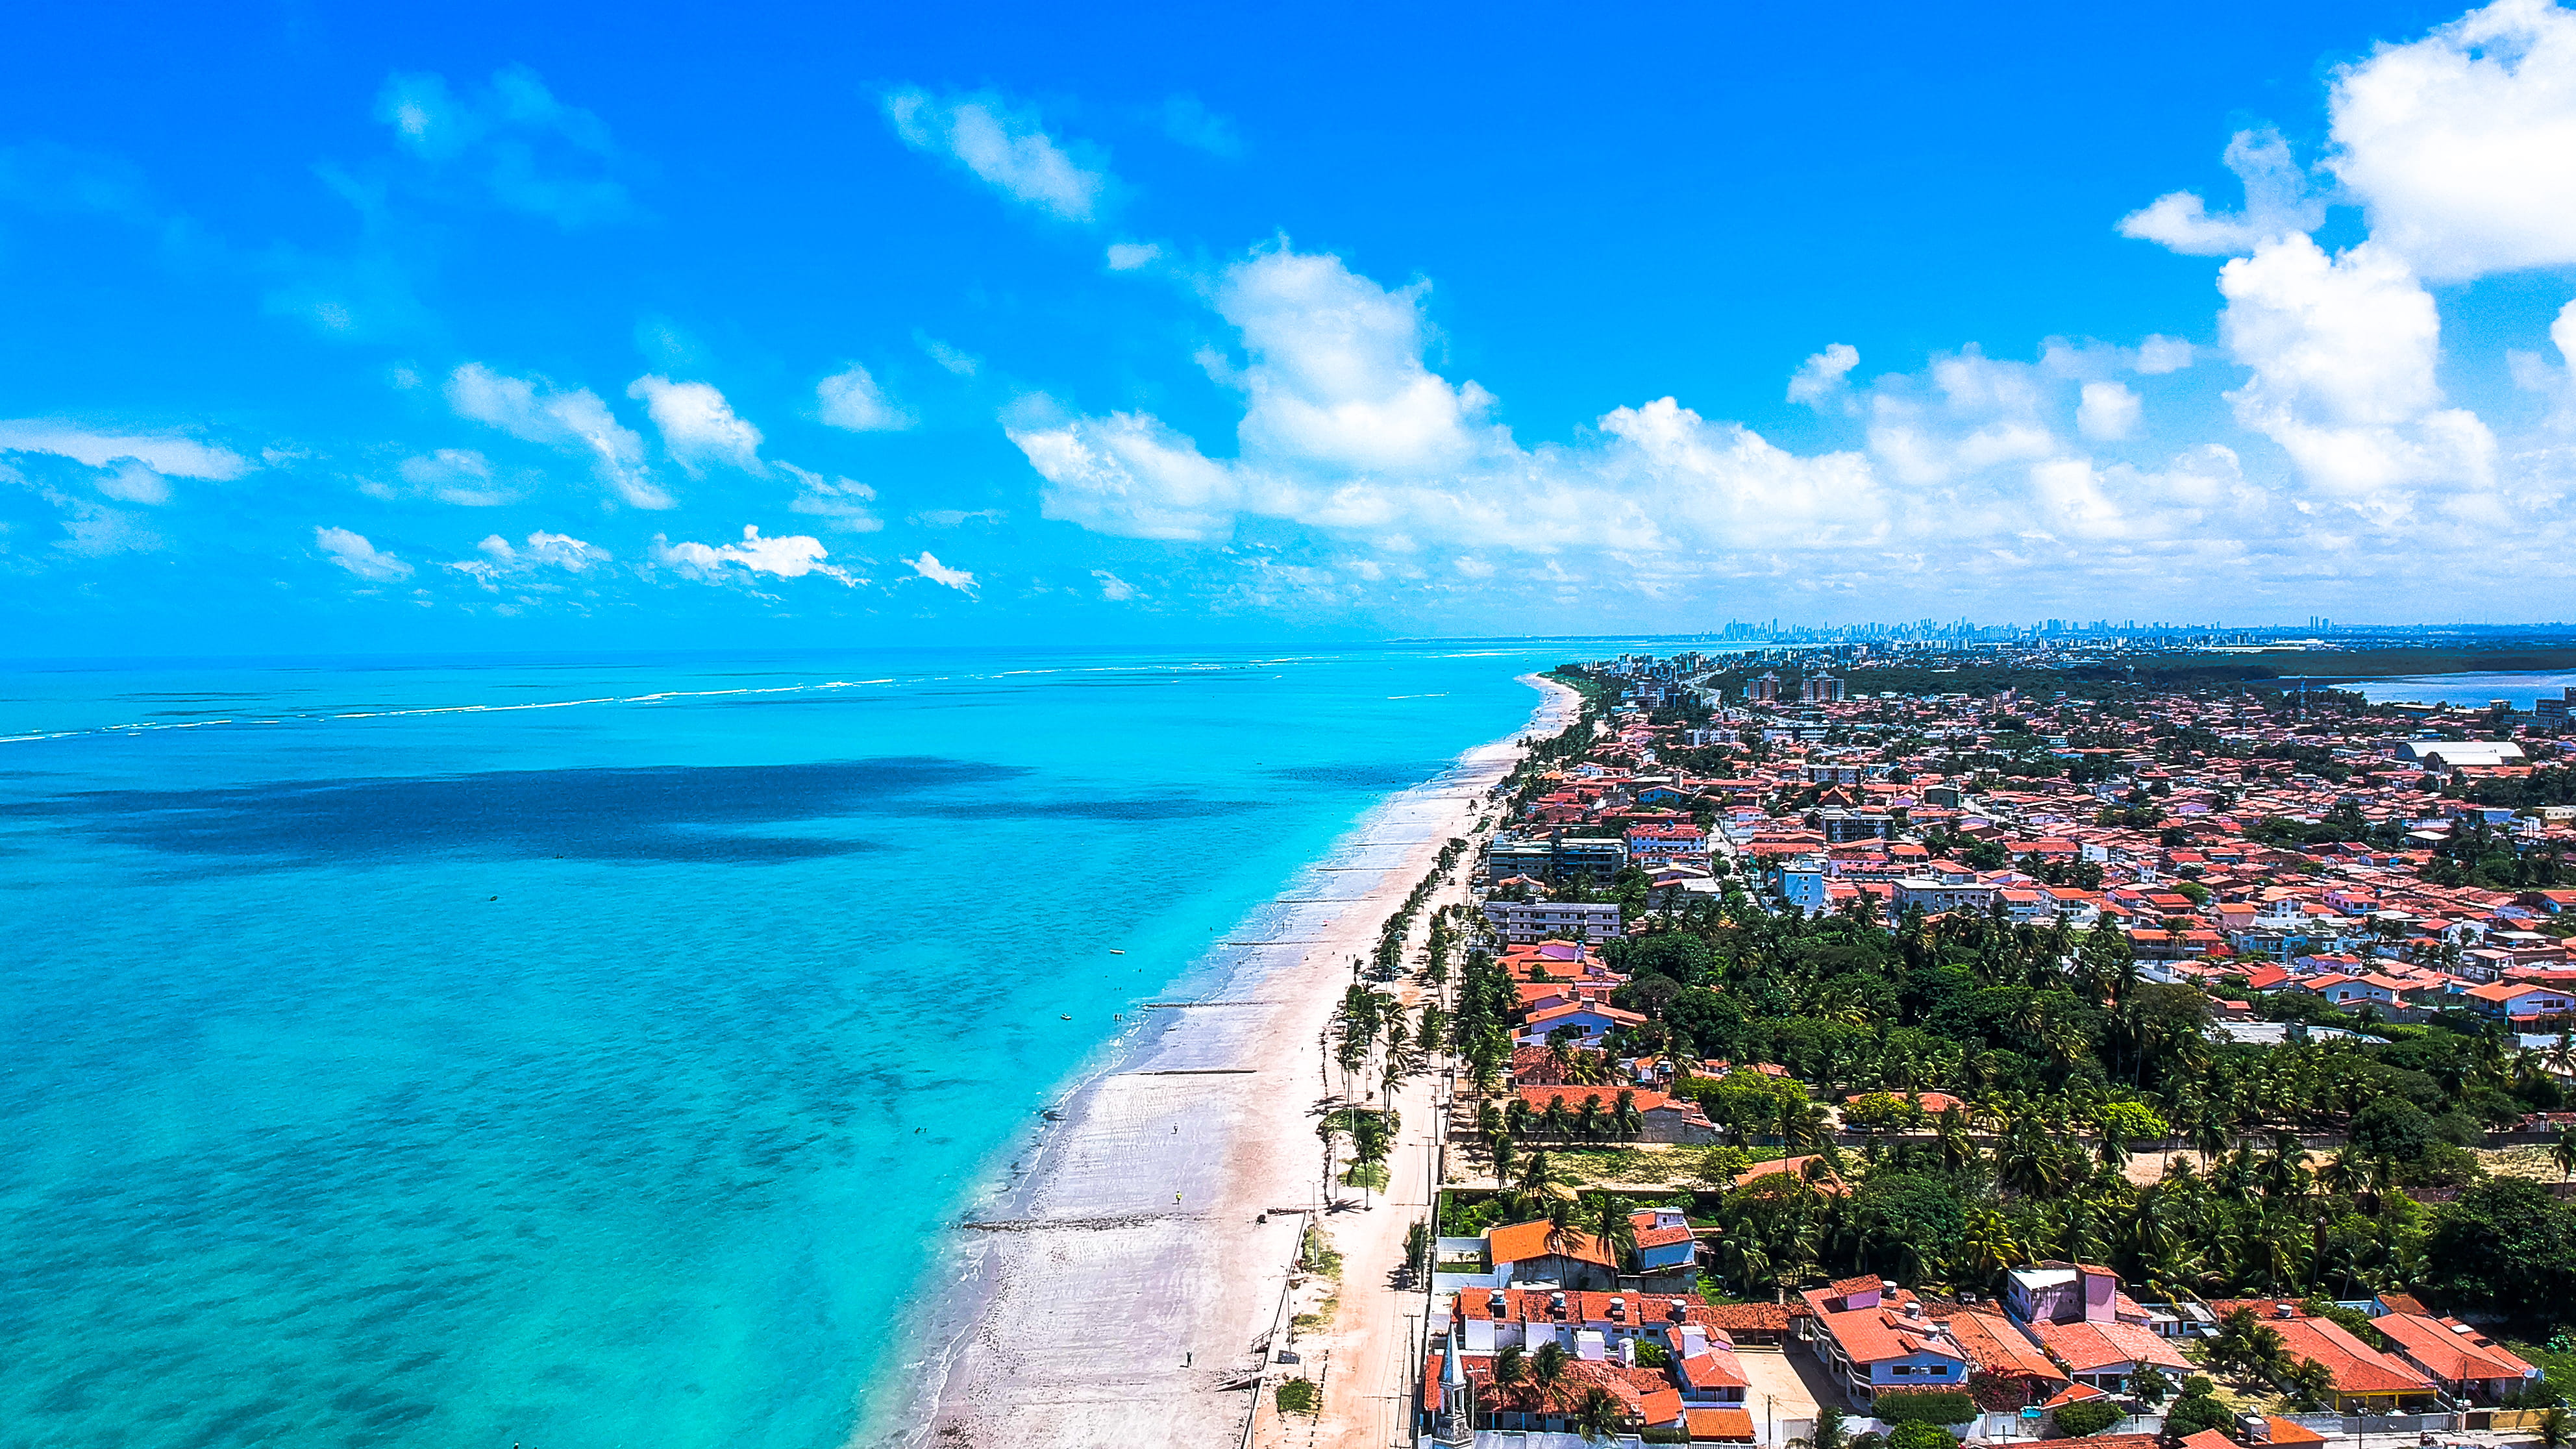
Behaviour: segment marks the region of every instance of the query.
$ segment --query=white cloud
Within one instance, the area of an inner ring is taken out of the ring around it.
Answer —
[[[558,390],[544,378],[518,378],[496,373],[478,362],[457,367],[446,385],[446,398],[457,415],[489,425],[522,439],[591,457],[595,474],[622,502],[641,509],[668,509],[676,502],[654,482],[643,463],[643,438],[617,422],[603,401],[588,389]]]
[[[952,156],[978,177],[1020,201],[1070,221],[1092,222],[1106,184],[1105,172],[1085,166],[1043,130],[1034,112],[1008,105],[995,96],[935,97],[915,87],[889,93],[884,108],[898,135],[913,149]]]
[[[1113,243],[1106,249],[1106,264],[1113,271],[1130,271],[1140,269],[1160,258],[1163,249],[1156,243]]]
[[[830,426],[856,432],[900,430],[911,427],[914,419],[890,401],[865,367],[853,362],[841,372],[825,378],[817,386],[821,420]]]
[[[2135,370],[2142,375],[2165,375],[2190,367],[2194,357],[2194,348],[2189,341],[2151,334],[2140,343],[2136,353]]]
[[[239,454],[183,436],[98,433],[58,420],[23,419],[0,421],[0,453],[17,452],[47,454],[68,458],[95,469],[135,462],[159,475],[225,482],[243,476],[256,466]]]
[[[970,572],[945,566],[933,555],[925,550],[915,558],[903,560],[921,577],[966,594],[971,598],[979,597],[979,587],[975,576]]]
[[[1231,473],[1201,455],[1195,444],[1145,414],[1114,413],[1105,418],[1083,418],[1041,426],[1015,426],[1006,431],[1048,485],[1041,492],[1041,516],[1074,523],[1097,532],[1137,538],[1204,540],[1229,536],[1239,491]]]
[[[925,354],[945,370],[960,377],[974,377],[980,370],[982,359],[935,338],[916,331],[915,341]]]
[[[702,477],[705,466],[716,462],[757,475],[766,471],[757,453],[763,437],[757,428],[736,414],[719,389],[702,382],[673,382],[661,375],[649,374],[632,381],[626,395],[644,401],[669,453],[693,477]]]
[[[2113,381],[2097,381],[2082,384],[2077,415],[2078,429],[2085,437],[2100,440],[2115,440],[2128,437],[2136,428],[2142,412],[2139,397],[2124,385]]]
[[[515,547],[498,533],[488,536],[477,546],[481,558],[448,562],[444,566],[475,577],[487,589],[496,589],[499,578],[553,568],[576,574],[612,561],[612,556],[603,548],[564,534],[536,531],[528,534],[524,547]]]
[[[2338,70],[2331,101],[2333,151],[2325,163],[2367,211],[2374,242],[2407,259],[2419,274],[2437,280],[2457,280],[2502,271],[2576,264],[2576,14],[2544,0],[2498,0],[2410,44],[2380,47],[2370,58]]]
[[[1090,574],[1099,582],[1101,596],[1105,601],[1118,602],[1130,601],[1138,597],[1138,591],[1131,585],[1110,571],[1095,568]]]
[[[1296,254],[1283,246],[1259,251],[1228,269],[1214,298],[1218,313],[1238,330],[1253,361],[1240,378],[1250,403],[1237,433],[1246,449],[1300,470],[1416,473],[1457,467],[1489,451],[1510,449],[1508,434],[1483,420],[1494,399],[1472,380],[1455,388],[1423,366],[1425,329],[1419,308],[1427,283],[1391,292],[1348,270],[1336,256]]]
[[[393,555],[379,550],[364,536],[345,529],[316,526],[315,544],[336,564],[357,577],[376,582],[386,582],[409,577],[413,571],[412,566]]]
[[[828,527],[842,532],[876,532],[885,525],[868,505],[877,496],[870,486],[844,477],[833,479],[782,461],[779,466],[800,481],[800,493],[789,505],[794,512],[826,518]]]
[[[488,85],[472,95],[459,95],[437,74],[394,74],[379,92],[375,117],[392,129],[397,145],[428,166],[429,173],[467,182],[483,196],[507,208],[544,217],[567,229],[628,218],[635,212],[625,185],[601,173],[616,159],[606,128],[593,113],[561,102],[531,70],[515,66],[496,73]]]
[[[2169,193],[2118,223],[2122,235],[2153,241],[2183,255],[2226,255],[2251,251],[2262,242],[2312,230],[2324,219],[2324,202],[2310,193],[2307,178],[2276,131],[2267,129],[2237,132],[2224,152],[2223,160],[2242,182],[2246,199],[2244,211],[2234,215],[2209,215],[2200,196],[2186,192]]]
[[[2331,259],[2310,238],[2299,236],[2272,242],[2222,267],[2219,288],[2229,302],[2221,317],[2221,337],[2234,356],[2254,373],[2245,386],[2229,395],[2242,422],[2278,441],[2311,481],[2387,516],[2404,511],[2403,485],[2427,482],[2484,484],[2491,476],[2494,440],[2474,414],[2445,407],[2438,383],[2439,319],[2434,300],[2397,255],[2369,240]]]
[[[833,578],[850,587],[860,582],[843,569],[826,563],[830,553],[820,541],[810,536],[763,537],[755,525],[746,525],[740,542],[717,546],[685,541],[674,543],[657,534],[649,551],[650,560],[702,579],[720,578],[732,567],[789,579],[813,574]]]
[[[1787,390],[1787,400],[1820,408],[1829,401],[1843,398],[1846,394],[1848,377],[1859,361],[1857,350],[1848,344],[1829,344],[1822,352],[1809,356],[1792,377]]]
[[[477,450],[442,449],[404,459],[396,468],[404,482],[440,502],[469,507],[497,506],[514,500],[514,491],[497,483],[489,460]]]
[[[103,495],[122,501],[153,505],[166,504],[172,496],[168,479],[139,461],[125,460],[97,480],[95,485]]]

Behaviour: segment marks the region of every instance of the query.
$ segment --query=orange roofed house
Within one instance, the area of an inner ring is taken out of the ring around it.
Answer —
[[[2501,1346],[2485,1334],[2454,1318],[2400,1311],[2372,1318],[2371,1326],[2390,1341],[2394,1355],[2461,1398],[2492,1403],[2541,1378],[2542,1371]]]
[[[2119,1278],[2105,1267],[2050,1261],[2010,1272],[2004,1301],[2007,1311],[2074,1382],[2115,1393],[2127,1391],[2131,1377],[2150,1366],[2176,1382],[2196,1371],[2191,1363],[2149,1325],[2149,1315],[2122,1291]]]
[[[2432,1379],[2409,1363],[2370,1348],[2337,1322],[2309,1316],[2297,1303],[2272,1300],[2222,1300],[2208,1305],[2220,1319],[2244,1308],[2281,1335],[2285,1352],[2293,1358],[2315,1362],[2325,1367],[2332,1377],[2336,1413],[2408,1412],[2429,1403],[2438,1391]]]
[[[1869,1405],[1881,1392],[1957,1388],[1965,1383],[1973,1360],[1946,1323],[1932,1317],[1912,1293],[1873,1275],[1844,1280],[1801,1294],[1813,1314],[1811,1333],[1822,1358],[1857,1404]]]
[[[1425,1364],[1423,1408],[1435,1424],[1435,1443],[1467,1443],[1474,1428],[1567,1432],[1590,1389],[1603,1388],[1617,1401],[1623,1429],[1686,1431],[1689,1437],[1749,1442],[1754,1435],[1745,1402],[1749,1382],[1725,1332],[1716,1326],[1720,1312],[1695,1296],[1468,1288],[1453,1299],[1449,1337]],[[1568,1355],[1564,1376],[1550,1389],[1526,1377],[1509,1387],[1495,1383],[1493,1365],[1505,1348],[1530,1353],[1553,1342]],[[1639,1362],[1640,1343],[1662,1349],[1668,1366],[1650,1369]]]

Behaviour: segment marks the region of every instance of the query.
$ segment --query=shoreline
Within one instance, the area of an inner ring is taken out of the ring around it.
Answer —
[[[1441,774],[1381,801],[1168,987],[1163,1001],[1099,1048],[976,1194],[925,1272],[918,1301],[894,1327],[902,1342],[922,1348],[886,1365],[899,1384],[853,1432],[853,1446],[1238,1444],[1302,1232],[1322,1199],[1321,1150],[1311,1104],[1325,1095],[1322,1037],[1355,957],[1363,957],[1449,837],[1468,835],[1476,813],[1520,758],[1519,739],[1558,732],[1579,714],[1580,695],[1551,679],[1524,674],[1542,697],[1519,729],[1461,753]],[[1327,1229],[1349,1257],[1375,1259],[1411,1219],[1396,1212],[1333,1212]],[[1407,1116],[1406,1141],[1426,1136],[1433,1124]],[[1354,1280],[1355,1294],[1393,1299],[1381,1286]]]

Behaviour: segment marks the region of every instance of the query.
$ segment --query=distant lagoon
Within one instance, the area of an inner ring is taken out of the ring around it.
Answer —
[[[2444,703],[2470,708],[2484,708],[2496,699],[2508,700],[2518,710],[2529,711],[2536,697],[2561,698],[2566,687],[2576,686],[2576,672],[2560,671],[2481,672],[2389,677],[2334,682],[2320,686],[2360,693],[2375,703],[2393,702]]]

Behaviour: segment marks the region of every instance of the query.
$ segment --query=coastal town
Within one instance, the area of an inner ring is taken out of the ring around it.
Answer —
[[[2152,669],[2068,669],[2049,643],[1952,663],[1864,651],[1628,655],[1555,671],[1580,718],[1524,757],[1386,924],[1376,953],[1350,962],[1317,1128],[1332,1203],[1308,1230],[1247,1441],[1570,1449],[1586,1442],[1797,1445],[1798,1449],[1950,1449],[1961,1442],[2224,1449],[2378,1436],[2375,1443],[2576,1441],[2576,689],[2518,708],[2373,704],[2358,692]],[[1316,1365],[1399,1331],[1406,1347],[1339,1381]],[[1336,1209],[1410,1217],[1339,1228]]]

